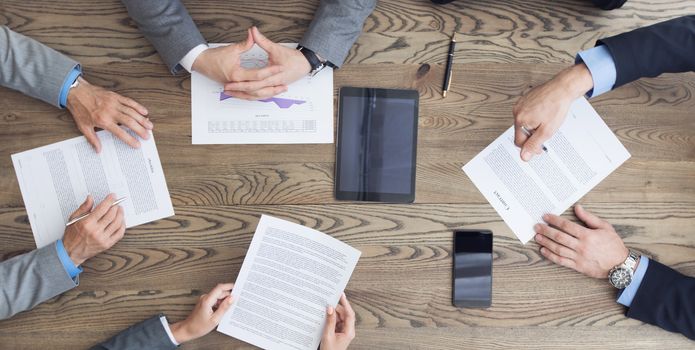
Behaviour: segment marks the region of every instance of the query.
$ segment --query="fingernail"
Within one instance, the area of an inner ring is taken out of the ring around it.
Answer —
[[[544,214],[542,218],[547,221],[550,217],[548,214]]]
[[[334,313],[334,308],[332,306],[328,306],[327,308],[327,312],[330,316],[331,315]]]
[[[230,295],[227,299],[227,303],[230,304],[234,303],[233,302],[232,296]]]
[[[534,238],[536,241],[537,241],[541,239],[540,235],[541,236],[540,234],[536,234]]]
[[[541,249],[540,247],[540,252],[543,253],[547,252],[546,251],[546,250],[543,246]]]
[[[534,224],[534,230],[537,232],[541,230],[541,226],[540,224],[536,224],[535,226]]]
[[[527,151],[523,151],[522,154],[522,160],[527,161],[532,157],[532,155],[531,153]]]

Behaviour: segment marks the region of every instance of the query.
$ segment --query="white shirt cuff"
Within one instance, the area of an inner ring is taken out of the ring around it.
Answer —
[[[190,73],[193,69],[192,68],[193,64],[200,54],[209,48],[207,44],[199,44],[199,45],[190,50],[181,60],[179,64]]]
[[[165,330],[170,340],[175,346],[179,346],[180,344],[177,342],[172,333],[167,320],[165,316],[161,316],[160,319]]]

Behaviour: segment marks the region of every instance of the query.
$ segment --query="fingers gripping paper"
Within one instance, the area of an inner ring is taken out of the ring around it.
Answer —
[[[265,349],[299,349],[314,350],[318,347],[325,322],[326,308],[329,304],[335,307],[355,267],[361,253],[348,245],[322,233],[294,223],[263,215],[259,223],[232,292],[234,302],[223,318],[217,330],[221,332]]]
[[[520,149],[514,145],[514,127],[510,128],[462,168],[464,171],[505,222],[523,243],[528,242],[535,234],[532,226],[543,221],[542,216],[547,213],[559,215],[598,184],[631,156],[585,98],[581,97],[573,103],[563,124],[552,138],[545,143],[548,151],[534,157],[528,162],[522,161],[519,155]]]

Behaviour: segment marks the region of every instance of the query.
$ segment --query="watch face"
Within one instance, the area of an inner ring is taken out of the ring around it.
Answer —
[[[611,284],[618,289],[622,289],[626,287],[630,284],[632,278],[632,274],[631,274],[629,269],[623,268],[617,268],[610,273],[609,279]]]

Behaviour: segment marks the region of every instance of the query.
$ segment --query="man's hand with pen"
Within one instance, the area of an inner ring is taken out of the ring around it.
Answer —
[[[117,205],[112,205],[117,201],[115,194],[110,194],[92,210],[94,202],[92,196],[88,196],[86,200],[70,217],[71,220],[86,214],[90,214],[71,225],[67,226],[63,239],[64,246],[69,256],[76,266],[80,265],[85,261],[110,248],[124,236],[126,227],[124,217],[123,208]]]
[[[515,132],[515,144],[521,148],[521,157],[524,161],[528,161],[535,155],[541,154],[544,150],[544,143],[551,138],[562,124],[573,101],[583,95],[593,87],[593,81],[590,73],[585,64],[581,63],[562,71],[549,81],[532,89],[518,100],[513,109]]]

